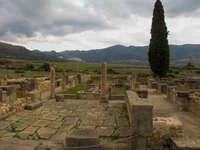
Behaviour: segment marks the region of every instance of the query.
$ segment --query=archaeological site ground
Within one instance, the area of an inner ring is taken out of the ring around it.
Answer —
[[[200,78],[198,68],[188,68],[188,66],[176,68],[172,68],[168,77],[160,79],[154,79],[148,67],[128,65],[111,65],[104,62],[100,64],[94,64],[65,62],[59,62],[51,63],[47,71],[41,70],[45,68],[45,63],[33,62],[31,67],[30,62],[25,61],[22,63],[16,60],[14,67],[12,62],[7,65],[1,65],[0,100],[0,150],[77,150],[81,149],[88,150],[185,150],[200,150]],[[29,63],[29,69],[26,68]]]

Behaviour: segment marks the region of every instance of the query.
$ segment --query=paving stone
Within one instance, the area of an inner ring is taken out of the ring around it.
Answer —
[[[19,133],[18,132],[18,136],[22,139],[28,139],[28,137],[34,135],[38,129],[38,127],[29,127],[27,128],[23,131]]]
[[[56,133],[56,130],[55,129],[45,128],[40,128],[37,132],[40,138],[45,139],[49,139],[52,135]]]
[[[65,143],[65,139],[67,134],[68,134],[71,127],[67,127],[65,128],[60,129],[56,132],[57,133],[53,135],[50,140],[56,143],[63,144]]]
[[[103,122],[99,120],[83,120],[81,124],[81,125],[86,126],[94,126],[101,125]]]
[[[3,136],[2,134],[3,139],[5,137],[14,137],[16,134],[16,132],[5,132]]]
[[[8,123],[10,122],[2,121],[0,123],[0,130],[5,129],[8,127],[9,127],[10,124]]]
[[[47,120],[54,121],[59,117],[56,115],[47,115],[44,119]]]
[[[0,150],[34,150],[40,146],[41,144],[40,142],[36,141],[25,141],[17,139],[11,138],[3,138],[5,139],[0,139]]]
[[[66,127],[75,123],[78,119],[79,118],[66,117],[63,121],[62,126],[65,127]]]
[[[36,121],[33,125],[33,126],[40,127],[44,127],[48,126],[51,122],[47,120],[40,120]]]
[[[6,120],[11,122],[15,122],[21,119],[22,119],[22,117],[16,116],[12,116],[6,119]]]
[[[48,128],[57,129],[61,127],[62,127],[62,122],[60,121],[55,121],[57,122],[53,122],[47,125]]]
[[[107,136],[108,137],[109,135],[110,137],[113,132],[113,128],[111,127],[98,127],[96,130],[99,135],[100,136],[104,136],[102,137]]]
[[[54,143],[50,141],[46,141],[42,142],[43,143],[39,146],[40,147],[36,149],[39,150],[63,150],[64,148],[63,149],[64,146],[57,143],[57,144]]]

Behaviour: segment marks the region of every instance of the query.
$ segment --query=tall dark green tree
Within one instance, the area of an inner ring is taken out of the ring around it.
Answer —
[[[153,15],[151,33],[151,38],[149,48],[148,56],[151,69],[155,76],[160,77],[164,77],[167,73],[169,69],[169,54],[168,36],[168,32],[165,21],[164,9],[162,4],[160,0],[157,0],[155,4]]]

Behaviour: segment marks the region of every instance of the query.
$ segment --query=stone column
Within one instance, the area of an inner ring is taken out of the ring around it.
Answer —
[[[51,65],[50,68],[50,81],[51,81],[50,85],[51,87],[50,86],[51,90],[50,88],[51,92],[50,90],[51,94],[50,97],[53,98],[55,98],[55,79],[56,81],[55,76],[56,76],[55,69],[55,65]]]
[[[65,90],[66,86],[66,72],[64,70],[62,73],[62,90]]]
[[[5,78],[0,81],[0,85],[3,86],[7,86],[7,76],[5,76]]]
[[[172,95],[171,99],[172,97],[172,101],[175,105],[176,101],[176,90],[177,89],[173,88],[171,93],[172,93],[171,97]]]
[[[131,80],[131,90],[135,90],[135,85],[136,83],[134,77],[132,77]]]
[[[0,102],[2,102],[2,89],[0,89]]]
[[[2,102],[5,103],[7,102],[7,92],[6,91],[2,91]]]
[[[107,84],[107,66],[106,62],[103,62],[101,65],[101,97],[102,101],[106,101],[107,103],[107,87],[108,89]]]

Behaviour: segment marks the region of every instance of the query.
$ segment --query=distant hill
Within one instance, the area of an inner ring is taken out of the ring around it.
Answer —
[[[148,46],[130,46],[128,47],[120,45],[116,45],[116,46],[109,47],[104,49],[95,50],[83,51],[65,51],[60,53],[65,59],[73,57],[79,58],[87,62],[98,62],[105,61],[111,63],[120,63],[141,64],[147,64],[148,62]],[[188,44],[184,45],[170,45],[170,58],[172,63],[186,63],[190,61],[191,62],[196,64],[200,64],[200,45]]]
[[[37,60],[66,60],[75,61],[96,62],[100,62],[105,61],[109,63],[115,63],[138,64],[146,64],[148,63],[148,59],[147,55],[148,51],[148,46],[131,46],[127,47],[122,45],[117,45],[110,47],[102,49],[90,50],[86,51],[80,50],[68,50],[61,52],[52,51],[48,52],[43,52],[39,50],[35,50],[31,51],[27,49],[24,47],[19,46],[15,46],[8,44],[0,42],[0,57],[15,58]],[[195,64],[200,64],[200,44],[187,44],[185,45],[170,45],[170,58],[172,63],[179,64],[184,64],[190,61],[191,62]]]
[[[58,59],[54,56],[51,56],[45,53],[38,51],[31,51],[24,47],[20,46],[16,46],[9,44],[1,42],[0,43],[0,57],[3,58],[14,58],[21,59],[38,60],[54,60]]]

